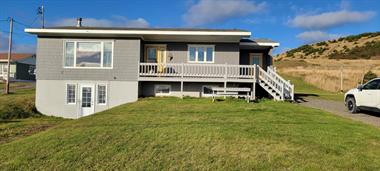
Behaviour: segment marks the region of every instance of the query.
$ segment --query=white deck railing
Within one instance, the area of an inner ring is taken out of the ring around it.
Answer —
[[[291,82],[284,79],[279,75],[277,73],[274,68],[270,66],[271,67],[267,67],[267,73],[278,83],[282,85],[282,87],[281,85],[283,95],[287,97],[283,97],[289,99],[294,100],[294,85],[290,83]]]
[[[258,67],[258,74],[259,80],[263,80],[264,81],[275,91],[281,96],[282,99],[283,97],[283,84],[282,84],[275,79],[274,79],[272,75],[271,75],[263,69],[260,67]]]
[[[140,63],[139,76],[142,77],[170,77],[193,78],[213,78],[236,79],[254,79],[255,77],[256,69],[255,65],[239,65],[217,64],[200,64],[178,63],[168,63],[164,64],[150,63]]]

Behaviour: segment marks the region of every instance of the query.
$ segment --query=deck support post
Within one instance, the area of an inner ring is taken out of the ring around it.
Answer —
[[[181,83],[181,87],[180,85],[181,93],[181,98],[182,100],[184,96],[183,92],[183,88],[184,84],[182,80]]]
[[[253,83],[252,88],[251,96],[251,100],[256,100],[256,79]]]
[[[184,63],[181,63],[181,98],[182,100],[184,96],[183,91],[183,90],[184,82],[183,84],[184,76]]]
[[[226,93],[227,84],[227,80],[228,76],[227,77],[228,73],[228,65],[229,64],[225,63],[224,68],[225,73],[224,78],[225,79],[224,84],[224,93]],[[224,99],[226,99],[226,96],[224,96]]]
[[[226,93],[227,83],[227,81],[225,81],[224,84],[224,93]],[[224,99],[226,99],[226,96],[224,96]]]

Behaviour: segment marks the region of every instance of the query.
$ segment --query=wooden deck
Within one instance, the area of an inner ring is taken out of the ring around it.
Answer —
[[[184,82],[217,82],[224,83],[224,89],[227,89],[227,83],[252,83],[251,99],[255,99],[256,82],[267,91],[276,100],[294,100],[294,86],[290,82],[285,80],[279,75],[276,72],[272,67],[268,67],[266,71],[258,65],[239,65],[217,64],[203,64],[181,63],[167,63],[163,64],[153,63],[139,63],[139,81],[151,81],[174,82],[181,82],[181,92],[183,92],[183,86]]]

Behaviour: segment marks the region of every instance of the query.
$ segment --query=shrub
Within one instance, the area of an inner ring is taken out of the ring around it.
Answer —
[[[374,56],[379,56],[380,54],[380,41],[372,41],[364,43],[364,46],[355,46],[354,48],[343,51],[341,52],[343,53],[333,53],[329,55],[329,58],[332,59],[369,59]]]
[[[364,83],[369,81],[375,78],[377,78],[377,75],[371,71],[368,71],[364,76],[363,81]]]
[[[17,103],[11,103],[4,108],[0,114],[0,118],[3,119],[17,119],[26,118],[39,115],[35,107],[35,106],[34,102],[30,101],[21,101]]]
[[[328,44],[324,41],[322,42],[320,42],[315,45],[319,46],[324,46]]]

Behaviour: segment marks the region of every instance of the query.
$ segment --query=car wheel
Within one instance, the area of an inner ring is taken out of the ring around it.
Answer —
[[[346,100],[346,104],[347,108],[350,113],[357,113],[358,111],[358,107],[357,109],[355,98],[351,97],[348,97]]]

